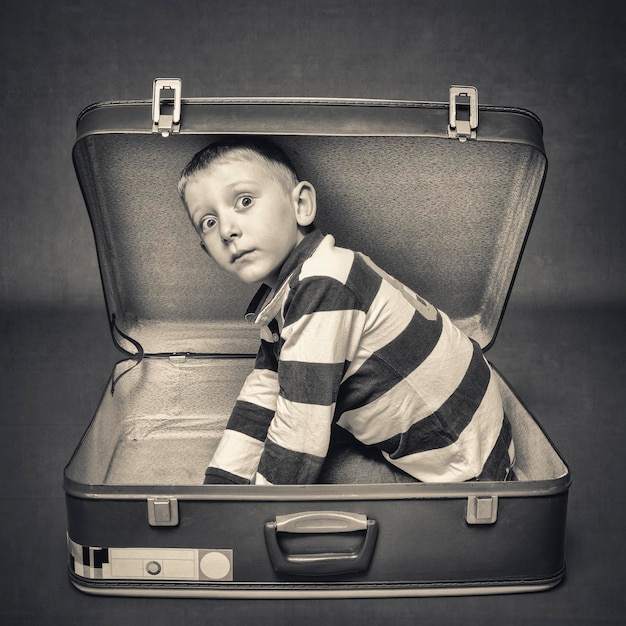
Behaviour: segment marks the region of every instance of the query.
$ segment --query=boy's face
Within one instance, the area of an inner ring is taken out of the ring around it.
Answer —
[[[275,288],[279,272],[288,255],[304,236],[299,227],[312,224],[315,213],[315,192],[309,183],[301,182],[290,191],[271,174],[268,166],[258,158],[228,157],[213,162],[208,169],[198,172],[188,181],[185,191],[185,202],[193,224],[200,235],[208,253],[221,268],[244,283],[264,282]]]

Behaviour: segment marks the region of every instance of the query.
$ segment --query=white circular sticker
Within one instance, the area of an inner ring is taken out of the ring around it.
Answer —
[[[214,580],[218,580],[225,577],[230,573],[231,565],[229,558],[224,554],[220,552],[209,552],[203,556],[200,562],[200,568],[203,574],[209,578]]]

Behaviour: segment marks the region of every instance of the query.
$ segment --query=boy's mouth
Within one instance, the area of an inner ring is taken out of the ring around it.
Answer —
[[[253,252],[252,250],[244,250],[236,253],[232,255],[231,259],[231,263],[235,263],[242,258],[249,254]]]

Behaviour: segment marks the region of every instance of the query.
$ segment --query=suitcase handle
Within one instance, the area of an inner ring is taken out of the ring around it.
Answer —
[[[368,519],[365,515],[353,513],[333,511],[312,511],[286,515],[276,516],[275,521],[266,523],[264,528],[267,547],[275,571],[284,574],[317,576],[355,573],[365,571],[369,566],[376,541],[378,530],[377,521]],[[314,546],[318,535],[339,535],[347,532],[348,549],[341,550],[335,545],[329,547],[324,541],[324,547],[311,549],[311,539]],[[279,542],[279,534],[304,536],[300,548],[309,548],[304,552],[291,552]],[[354,545],[356,534],[361,535],[363,530],[365,534],[358,545]]]

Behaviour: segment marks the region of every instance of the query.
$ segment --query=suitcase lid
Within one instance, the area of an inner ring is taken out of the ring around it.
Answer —
[[[257,286],[244,286],[217,268],[203,252],[176,190],[179,172],[196,152],[221,135],[252,134],[268,136],[285,150],[302,178],[312,181],[318,193],[317,224],[323,232],[335,235],[337,245],[363,251],[384,269],[450,315],[455,323],[486,349],[495,339],[543,184],[547,165],[540,121],[533,113],[520,109],[478,105],[475,88],[451,87],[449,103],[369,100],[263,99],[239,98],[181,99],[178,79],[156,79],[153,99],[94,104],[79,114],[73,160],[93,228],[108,314],[116,344],[130,354],[255,354],[258,347],[258,330],[242,318]]]

